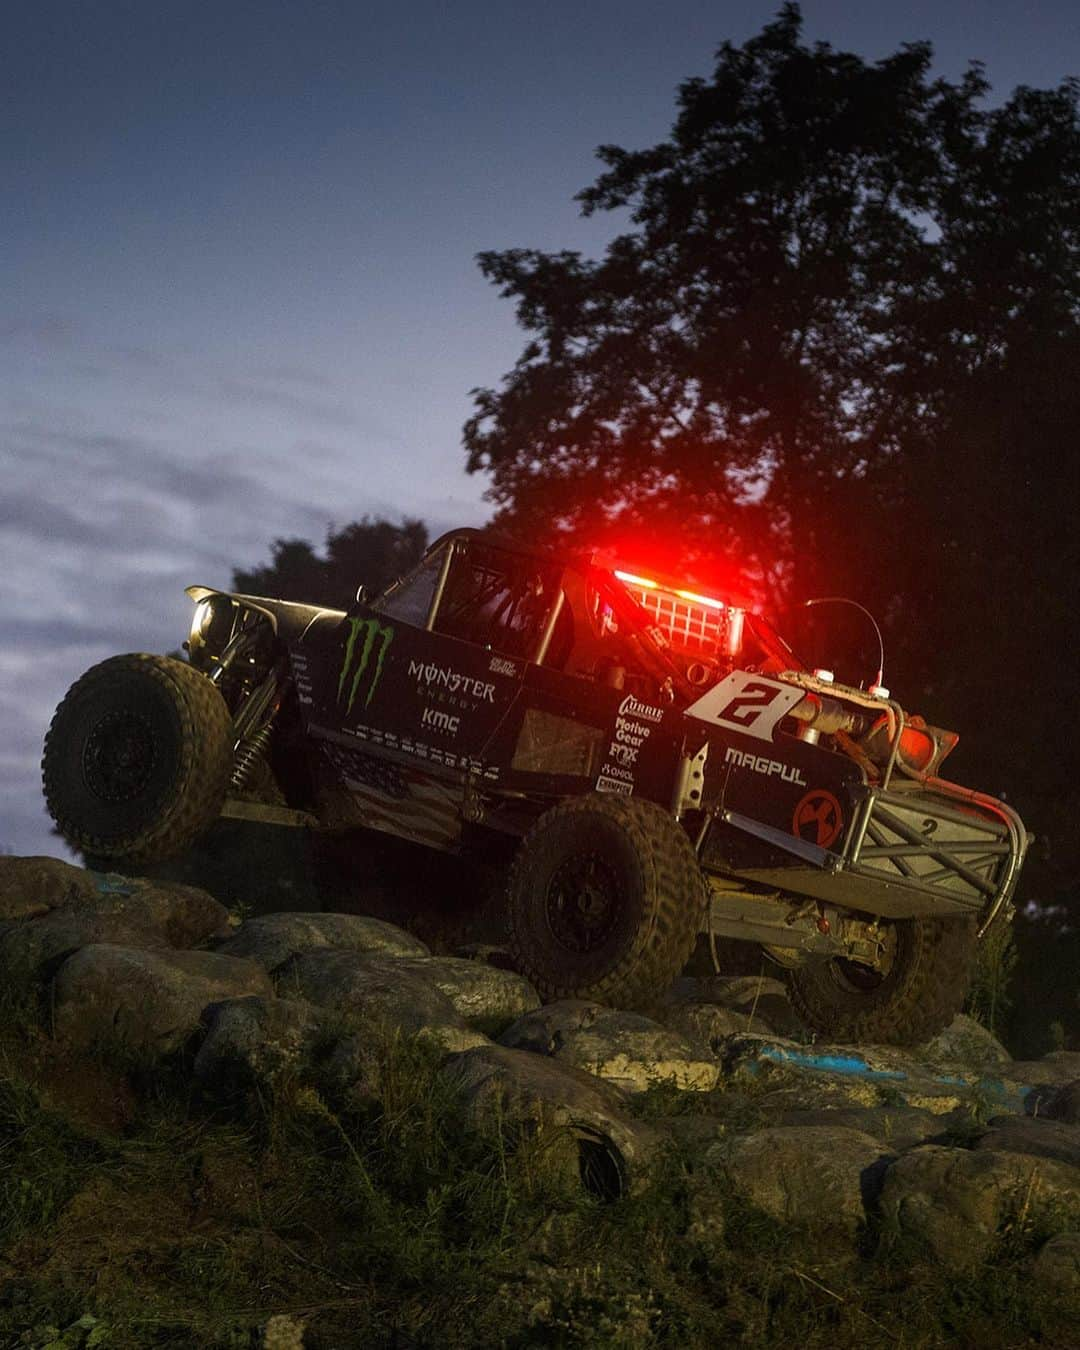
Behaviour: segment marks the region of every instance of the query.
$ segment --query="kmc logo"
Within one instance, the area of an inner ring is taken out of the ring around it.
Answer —
[[[346,685],[351,672],[352,678],[345,710],[346,715],[351,712],[366,673],[371,672],[370,682],[364,704],[365,708],[369,705],[380,679],[386,654],[393,640],[394,630],[392,626],[382,626],[376,618],[363,619],[350,619],[351,630],[346,642],[343,663],[338,686],[338,705],[345,699]],[[362,632],[365,636],[357,654],[358,640]],[[376,642],[378,642],[378,653],[373,661]]]

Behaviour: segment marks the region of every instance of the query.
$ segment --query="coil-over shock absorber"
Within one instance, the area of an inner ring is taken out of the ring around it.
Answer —
[[[237,792],[248,785],[259,766],[267,763],[266,757],[272,738],[275,720],[281,705],[281,693],[277,673],[272,671],[261,686],[256,689],[233,720],[237,738],[234,747],[234,764],[230,780],[230,789]]]
[[[266,753],[271,742],[273,730],[272,719],[277,710],[275,706],[269,720],[253,735],[240,742],[235,752],[234,765],[230,780],[230,786],[235,792],[246,787],[252,776],[261,763],[266,763]]]

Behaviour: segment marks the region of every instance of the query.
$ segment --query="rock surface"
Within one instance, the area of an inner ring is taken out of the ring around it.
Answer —
[[[906,1153],[895,1161],[886,1174],[880,1202],[884,1222],[898,1234],[922,1243],[934,1259],[951,1269],[971,1269],[985,1258],[1005,1224],[1041,1220],[1062,1226],[1080,1219],[1080,1169],[1059,1161],[1013,1153],[929,1145]]]
[[[246,995],[270,996],[274,992],[268,975],[257,963],[209,952],[181,951],[147,951],[106,944],[86,946],[68,959],[61,968],[54,983],[54,1028],[57,1036],[75,1046],[103,1045],[139,1058],[158,1058],[178,1050],[199,1031],[204,1010],[219,1000]]]
[[[196,1080],[207,1090],[228,1100],[256,1086],[272,1087],[284,1074],[297,1074],[308,1066],[313,1048],[324,1031],[325,1017],[314,1005],[301,1001],[255,995],[216,1002],[205,1010],[203,1019],[206,1035],[196,1055],[193,1070]]]
[[[1080,1299],[1080,1231],[1056,1234],[1044,1244],[1033,1263],[1032,1273],[1036,1281],[1047,1287],[1054,1293],[1069,1298]]]
[[[428,956],[428,950],[424,944],[403,930],[381,920],[358,915],[287,912],[260,916],[247,920],[226,940],[218,944],[216,949],[224,954],[254,959],[271,973],[292,957],[308,951],[324,949],[401,956]]]
[[[0,975],[8,990],[38,994],[27,1015],[53,1014],[33,1032],[58,1067],[84,1059],[135,1093],[124,1066],[189,1065],[205,1096],[228,1105],[237,1095],[292,1080],[325,1094],[335,1110],[380,1109],[380,1058],[396,1038],[416,1038],[435,1048],[431,1061],[475,1121],[495,1113],[547,1138],[590,1192],[603,1200],[627,1194],[678,1161],[686,1239],[717,1260],[737,1225],[748,1220],[817,1235],[834,1260],[866,1251],[873,1242],[912,1241],[949,1270],[971,1270],[1008,1235],[1031,1235],[1026,1255],[1032,1279],[1069,1297],[1080,1281],[1080,1053],[1065,1050],[1034,1061],[1010,1062],[1002,1045],[965,1017],[918,1049],[813,1044],[798,1025],[780,982],[763,976],[681,978],[652,1018],[571,999],[543,1007],[529,983],[510,968],[501,948],[478,945],[453,957],[431,956],[422,942],[387,921],[349,914],[277,913],[236,924],[218,902],[197,887],[95,873],[50,858],[0,858]],[[117,1053],[112,1061],[97,1060],[98,1045]],[[64,1102],[52,1089],[41,1099]]]
[[[646,1181],[661,1142],[653,1129],[628,1117],[626,1096],[620,1090],[574,1067],[524,1051],[493,1044],[449,1057],[442,1073],[461,1089],[470,1108],[478,1117],[495,1110],[512,1119],[527,1119],[543,1130],[569,1130],[580,1145],[579,1161],[585,1186],[605,1199],[624,1194]]]
[[[715,1087],[719,1077],[719,1065],[704,1047],[697,1047],[682,1036],[639,1014],[618,1011],[585,1001],[567,1000],[550,1004],[519,1019],[500,1036],[500,1044],[545,1055],[587,1071],[627,1091],[642,1092],[661,1083],[689,1091],[707,1091]]]
[[[888,1159],[879,1141],[866,1133],[840,1125],[811,1125],[768,1128],[716,1142],[705,1151],[704,1163],[722,1177],[737,1196],[777,1221],[854,1242],[867,1220],[867,1207],[874,1202],[881,1185]]]

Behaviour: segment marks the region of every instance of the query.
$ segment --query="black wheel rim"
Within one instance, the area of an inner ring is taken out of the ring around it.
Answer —
[[[144,791],[152,776],[157,757],[155,737],[150,722],[145,718],[128,710],[106,713],[94,725],[84,745],[82,760],[84,781],[91,792],[102,801],[114,803],[132,801]]]
[[[546,916],[551,933],[564,949],[579,954],[593,951],[604,943],[614,930],[620,915],[620,890],[615,872],[601,856],[593,851],[575,854],[561,863],[554,871],[549,882],[545,899]]]

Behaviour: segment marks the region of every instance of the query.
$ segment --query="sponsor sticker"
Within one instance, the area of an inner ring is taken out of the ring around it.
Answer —
[[[596,787],[597,791],[629,796],[633,794],[633,782],[613,777],[607,772],[601,772],[597,778]]]
[[[350,630],[346,640],[337,694],[339,707],[345,703],[345,715],[351,713],[354,703],[366,684],[367,690],[363,703],[364,708],[369,705],[380,680],[386,655],[393,641],[395,630],[391,625],[382,625],[377,618],[357,619],[349,619]]]
[[[409,661],[408,675],[416,680],[420,692],[445,690],[452,694],[460,694],[476,703],[483,702],[494,704],[495,685],[455,671],[451,668],[415,660]]]
[[[829,848],[839,837],[844,824],[840,804],[835,795],[825,789],[814,789],[804,795],[795,808],[792,821],[792,832],[801,838],[822,848]]]
[[[639,701],[629,694],[622,702],[618,710],[621,718],[639,718],[654,723],[662,723],[664,716],[664,710]]]
[[[776,725],[791,708],[806,696],[802,689],[744,671],[736,671],[719,682],[686,710],[686,715],[770,742]]]
[[[798,767],[767,757],[729,747],[725,754],[725,762],[741,767],[766,776],[779,776],[782,781],[805,787],[807,785]]]

